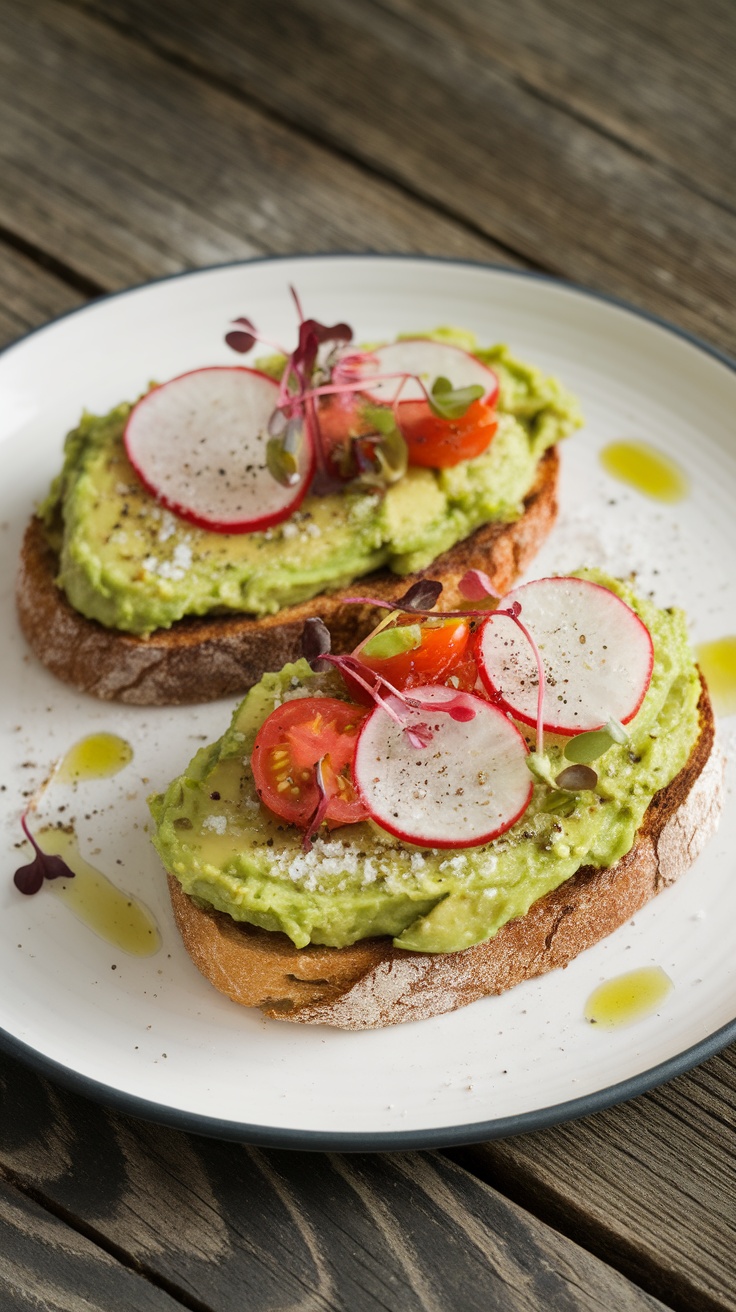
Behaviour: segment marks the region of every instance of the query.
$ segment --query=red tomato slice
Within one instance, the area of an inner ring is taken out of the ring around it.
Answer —
[[[332,827],[365,819],[368,814],[354,788],[351,770],[359,730],[367,713],[363,708],[334,698],[309,697],[288,702],[275,709],[263,723],[256,736],[251,763],[257,791],[264,804],[280,818],[305,829],[317,810],[320,799],[316,778],[316,765],[321,759],[324,784],[329,799],[324,818]]]
[[[453,619],[437,622],[424,622],[421,627],[421,646],[390,657],[380,659],[372,658],[362,650],[357,655],[371,669],[385,678],[396,687],[401,690],[421,685],[443,683],[449,676],[453,675],[464,659],[471,632],[469,622],[463,619]]]
[[[497,427],[497,416],[493,406],[479,400],[471,404],[463,416],[453,420],[444,420],[433,414],[427,401],[402,401],[397,407],[399,427],[408,446],[409,464],[434,468],[447,468],[482,454],[488,447]]]

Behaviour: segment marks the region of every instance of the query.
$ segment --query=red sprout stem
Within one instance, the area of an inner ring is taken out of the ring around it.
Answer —
[[[401,715],[385,700],[383,695],[377,687],[366,680],[361,671],[370,669],[356,658],[348,655],[338,656],[327,653],[318,658],[330,663],[343,673],[347,672],[369,695],[374,702],[383,709],[399,726],[403,727],[403,721]],[[411,706],[410,700],[381,675],[376,674],[371,669],[369,673],[407,708]]]
[[[532,649],[536,661],[538,677],[537,716],[536,732],[537,736],[536,751],[541,754],[543,750],[543,714],[546,685],[545,674],[541,654],[535,640],[530,632],[519,618],[513,607],[506,611],[500,612],[509,616],[524,635]]]
[[[300,299],[298,293],[293,285],[289,285],[289,290],[295,305],[300,323],[304,322],[305,317]]]
[[[27,818],[33,808],[30,805],[25,812],[21,816],[21,820],[20,821],[22,829],[26,837],[31,844],[33,848],[37,853],[41,852],[39,845],[28,827]]]
[[[315,774],[315,780],[319,795],[318,804],[305,832],[302,847],[305,853],[311,851],[312,845],[312,839],[317,833],[324,819],[330,799],[324,783],[323,768],[324,756],[316,763]]]

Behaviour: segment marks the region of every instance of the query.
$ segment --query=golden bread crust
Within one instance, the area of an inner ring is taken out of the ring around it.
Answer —
[[[197,906],[170,874],[168,880],[175,919],[188,952],[203,975],[237,1003],[259,1007],[272,1018],[351,1029],[374,1028],[437,1015],[510,988],[521,981],[567,965],[574,957],[618,928],[691,865],[717,825],[722,802],[723,761],[716,744],[713,711],[704,685],[699,705],[701,732],[687,763],[671,783],[653,797],[632,849],[609,869],[585,868],[534,904],[526,915],[505,924],[494,938],[458,953],[436,954],[408,952],[394,947],[389,938],[367,939],[341,949],[311,945],[297,950],[285,934],[268,932],[235,922],[227,914]]]
[[[349,589],[319,596],[264,618],[230,615],[186,619],[144,638],[109,629],[75,611],[57,584],[58,558],[49,545],[41,522],[34,516],[25,533],[16,590],[17,608],[23,633],[37,657],[60,679],[101,699],[141,705],[164,705],[196,703],[244,693],[268,670],[276,670],[300,655],[302,628],[307,617],[319,614],[331,629],[335,651],[349,650],[378,622],[376,608],[343,605],[343,598],[358,590],[390,600],[402,595],[410,584],[423,575],[398,576],[384,570],[353,583]],[[459,601],[456,584],[469,567],[486,570],[498,591],[506,593],[530,562],[553,525],[557,511],[558,454],[554,447],[541,460],[534,486],[525,500],[523,517],[511,524],[487,524],[438,558],[427,572],[444,583],[443,604],[451,607]]]

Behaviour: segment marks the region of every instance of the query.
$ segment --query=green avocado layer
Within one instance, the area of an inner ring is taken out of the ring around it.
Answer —
[[[263,616],[343,585],[384,566],[401,575],[421,569],[484,523],[517,519],[543,452],[581,423],[577,403],[560,384],[512,358],[504,346],[475,353],[497,371],[500,380],[499,427],[486,453],[442,472],[413,467],[381,497],[361,490],[307,499],[290,519],[268,531],[228,535],[208,532],[188,524],[163,509],[141,485],[124,454],[123,433],[131,405],[122,404],[103,417],[86,414],[66,439],[64,467],[39,511],[61,560],[58,581],[75,610],[105,626],[145,636],[184,617],[231,611]],[[449,329],[435,335],[458,339]]]
[[[652,795],[671,781],[687,761],[698,735],[700,682],[688,641],[685,617],[679,610],[661,611],[627,587],[593,570],[582,574],[610,588],[635,609],[651,632],[656,657],[651,684],[640,710],[628,727],[629,743],[611,746],[595,765],[600,778],[596,792],[580,792],[572,814],[564,816],[539,809],[549,790],[538,784],[527,812],[509,831],[488,845],[451,852],[417,848],[396,840],[370,823],[342,827],[317,840],[309,854],[302,851],[302,832],[275,819],[258,800],[249,762],[255,736],[266,715],[285,700],[314,695],[346,696],[338,674],[314,675],[304,660],[262,678],[237,709],[228,730],[218,742],[199,751],[184,774],[149,802],[156,825],[153,841],[167,870],[179,879],[186,893],[242,921],[286,933],[299,948],[310,942],[340,947],[366,937],[389,934],[401,948],[434,952],[457,951],[492,937],[505,922],[525,913],[533,902],[569,878],[583,865],[610,866],[630,849]],[[546,745],[553,777],[559,772],[566,740],[551,736]]]

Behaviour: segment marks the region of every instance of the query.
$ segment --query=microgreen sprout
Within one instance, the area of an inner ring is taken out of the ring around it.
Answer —
[[[461,388],[454,389],[449,379],[441,376],[435,380],[428,398],[430,408],[437,417],[446,420],[454,420],[462,417],[473,403],[484,396],[484,388],[479,385],[472,385]]]
[[[318,803],[313,816],[304,833],[302,848],[305,853],[311,851],[313,838],[316,837],[325,817],[330,799],[324,780],[324,763],[327,757],[322,757],[317,762],[315,768],[315,780],[319,797]]]
[[[320,658],[331,652],[331,635],[323,620],[318,617],[310,617],[305,621],[302,633],[302,653],[315,671],[325,670],[329,665],[321,663]]]
[[[371,351],[348,349],[354,335],[348,323],[325,325],[313,318],[305,318],[298,294],[292,286],[291,291],[299,319],[298,343],[291,354],[259,332],[247,316],[236,317],[224,340],[238,354],[247,354],[257,342],[275,349],[284,359],[276,406],[267,427],[266,465],[273,478],[284,486],[293,486],[300,480],[300,452],[306,442],[314,453],[316,468],[311,480],[314,494],[330,494],[350,481],[379,494],[404,475],[408,466],[408,449],[398,421],[398,408],[403,388],[409,379],[419,385],[432,412],[447,421],[461,417],[484,392],[479,385],[455,389],[446,377],[436,378],[430,393],[419,376],[405,372],[370,375],[370,385],[396,381],[394,396],[385,407],[366,403],[357,409],[356,433],[348,425],[343,441],[327,442],[322,431],[319,403],[322,399],[366,395],[365,365],[374,359]]]
[[[458,582],[458,590],[463,597],[471,601],[478,601],[487,599],[501,600],[501,595],[493,586],[487,573],[477,569],[469,569]]]
[[[626,745],[629,741],[629,736],[623,725],[611,716],[606,723],[605,730],[614,742],[620,745]]]
[[[581,733],[570,739],[565,748],[564,753],[565,759],[575,764],[589,764],[599,758],[613,745],[614,741],[606,729]]]
[[[578,792],[584,790],[594,790],[598,782],[598,776],[595,770],[587,764],[573,764],[563,769],[556,777],[555,782],[558,788],[571,792]]]
[[[35,853],[33,861],[17,870],[14,875],[15,886],[23,894],[30,895],[38,893],[45,879],[74,878],[74,873],[60,856],[45,853],[30,831],[27,821],[28,811],[21,816],[21,826]]]

